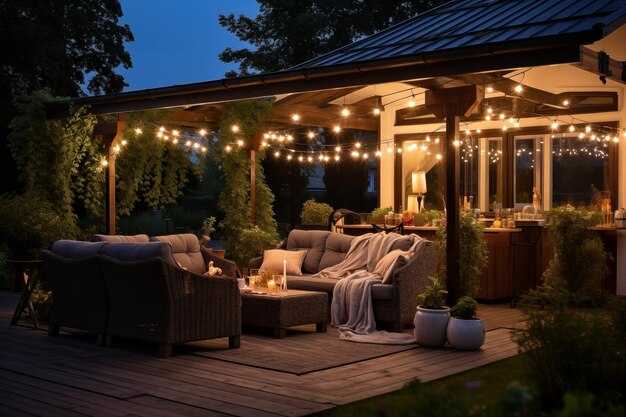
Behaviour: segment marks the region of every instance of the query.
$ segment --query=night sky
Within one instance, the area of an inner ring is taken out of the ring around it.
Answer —
[[[254,0],[233,0],[229,1],[217,0],[120,0],[124,14],[120,22],[129,25],[136,40],[126,45],[133,62],[133,68],[129,70],[119,69],[129,86],[124,91],[138,90],[180,84],[221,79],[228,70],[237,69],[237,65],[227,65],[219,60],[218,55],[225,47],[236,49],[250,46],[241,42],[218,23],[218,15],[231,13],[255,17],[258,13],[258,3]]]

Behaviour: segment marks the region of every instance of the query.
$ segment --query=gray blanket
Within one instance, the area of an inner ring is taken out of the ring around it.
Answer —
[[[339,280],[334,288],[331,310],[331,324],[340,329],[340,339],[358,342],[386,344],[406,344],[415,342],[412,335],[401,333],[392,333],[384,331],[377,331],[373,310],[371,294],[371,286],[382,282],[382,275],[373,272],[379,261],[388,253],[395,242],[403,236],[392,233],[388,234],[379,234],[368,234],[355,238],[343,262],[339,264],[320,271],[319,276]],[[396,251],[397,256],[402,256],[407,259],[411,257],[425,240],[415,235],[408,235],[413,243],[410,249],[406,251]]]

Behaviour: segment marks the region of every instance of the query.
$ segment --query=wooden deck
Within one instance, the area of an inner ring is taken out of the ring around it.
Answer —
[[[440,349],[419,348],[357,363],[301,375],[272,371],[180,352],[169,359],[157,359],[155,346],[139,346],[106,348],[95,345],[95,337],[72,334],[50,339],[44,331],[8,325],[19,294],[0,290],[0,415],[13,416],[238,416],[303,416],[398,389],[415,378],[429,381],[497,361],[517,354],[517,346],[511,340],[509,329],[523,325],[523,316],[519,311],[503,305],[497,306],[481,305],[480,314],[487,326],[487,339],[482,351],[462,352],[448,348]],[[269,339],[265,342],[280,345],[281,340]],[[310,346],[311,354],[316,354],[316,346]]]

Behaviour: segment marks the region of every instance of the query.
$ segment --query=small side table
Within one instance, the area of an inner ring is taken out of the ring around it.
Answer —
[[[33,323],[34,328],[38,329],[39,325],[34,307],[31,298],[32,293],[37,283],[37,275],[32,275],[35,270],[42,271],[43,261],[41,260],[7,260],[7,268],[13,268],[15,276],[14,286],[16,287],[18,282],[23,280],[24,284],[22,290],[22,292],[17,304],[11,321],[11,325],[17,325],[25,308],[28,308],[29,315]]]

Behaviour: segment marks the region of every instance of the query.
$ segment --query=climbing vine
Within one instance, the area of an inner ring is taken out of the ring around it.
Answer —
[[[262,101],[243,101],[227,104],[220,116],[218,138],[221,145],[216,157],[223,169],[224,183],[218,206],[224,213],[224,218],[220,224],[223,234],[223,240],[228,256],[240,265],[245,265],[251,257],[259,255],[269,242],[277,239],[276,225],[273,208],[274,195],[265,182],[265,176],[261,163],[266,154],[262,151],[257,153],[256,173],[256,225],[252,224],[251,220],[249,175],[250,169],[250,162],[247,152],[241,149],[226,150],[225,144],[235,143],[239,139],[246,141],[256,134],[265,114],[271,111],[271,103]],[[231,128],[236,125],[238,128],[236,133]]]
[[[160,111],[140,112],[127,115],[127,126],[124,133],[124,138],[129,138],[127,144],[117,158],[117,170],[118,176],[117,187],[118,213],[124,215],[130,214],[138,202],[142,201],[153,210],[162,209],[169,205],[176,203],[177,199],[183,195],[183,190],[189,182],[191,175],[201,177],[204,169],[204,157],[199,157],[190,149],[172,144],[157,137],[157,130],[151,126],[155,125],[166,124],[172,113],[169,109]],[[142,130],[139,136],[134,130],[138,128]]]

